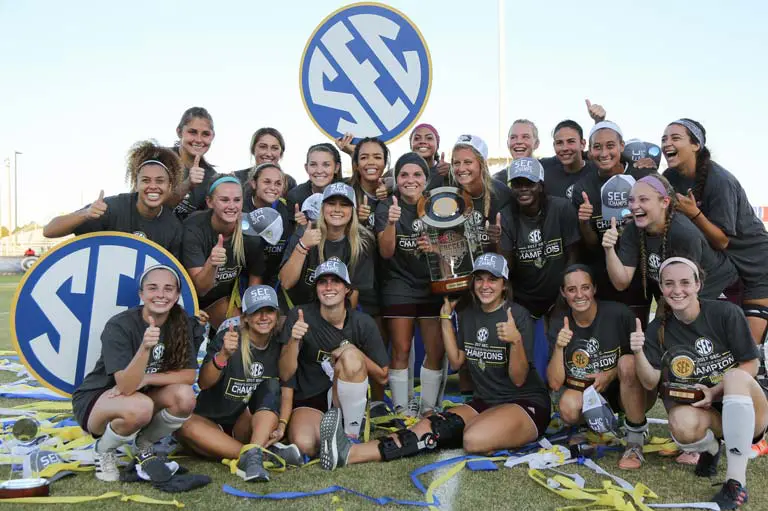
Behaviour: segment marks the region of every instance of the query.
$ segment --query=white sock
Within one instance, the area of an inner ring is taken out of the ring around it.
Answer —
[[[190,417],[177,417],[169,413],[167,409],[163,409],[154,415],[153,419],[139,433],[136,440],[136,444],[139,449],[143,449],[151,445],[179,429]]]
[[[391,391],[393,404],[396,410],[400,407],[402,409],[407,408],[409,398],[408,391],[408,369],[389,369],[389,383]]]
[[[363,382],[357,383],[347,382],[337,378],[336,386],[338,399],[342,412],[345,432],[348,436],[359,437],[361,427],[366,408],[367,400],[368,377]]]
[[[422,366],[420,375],[421,383],[421,409],[422,413],[436,408],[437,400],[440,390],[442,379],[442,370],[433,370]]]
[[[726,447],[727,465],[726,480],[734,479],[740,482],[746,488],[746,470],[754,434],[755,420],[754,404],[752,398],[746,395],[725,395],[723,399],[722,418],[722,428]]]
[[[409,357],[408,378],[408,395],[409,399],[415,395],[415,360],[416,356],[415,349],[415,338],[412,338],[411,343],[411,348]]]
[[[707,429],[704,437],[698,441],[688,444],[683,444],[680,442],[672,435],[673,439],[684,452],[709,452],[712,456],[716,455],[719,450],[720,445],[718,440],[715,437],[711,429]]]
[[[116,449],[122,445],[130,443],[136,436],[136,432],[127,436],[123,436],[116,433],[114,431],[111,427],[111,423],[108,423],[104,433],[98,440],[95,445],[96,452],[101,453]]]

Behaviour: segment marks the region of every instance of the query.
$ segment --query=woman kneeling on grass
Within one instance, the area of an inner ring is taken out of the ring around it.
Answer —
[[[245,480],[269,481],[269,476],[263,465],[263,449],[276,445],[278,449],[270,448],[291,464],[301,464],[302,457],[295,446],[285,446],[276,443],[283,438],[292,410],[293,388],[279,380],[278,362],[280,354],[280,344],[275,340],[279,316],[277,295],[270,286],[258,285],[247,289],[243,298],[243,313],[238,332],[231,323],[228,330],[223,328],[208,346],[207,355],[201,368],[198,383],[201,389],[194,414],[184,425],[179,434],[182,440],[203,455],[219,458],[239,459],[237,474]]]
[[[731,302],[700,299],[698,295],[702,287],[699,268],[693,261],[678,256],[664,260],[660,268],[660,282],[666,312],[649,325],[647,335],[635,331],[630,338],[631,348],[635,354],[638,378],[646,389],[655,389],[664,375],[663,390],[671,383],[694,385],[704,396],[693,404],[671,400],[679,398],[680,392],[665,391],[670,433],[682,450],[701,453],[695,474],[707,478],[716,475],[721,449],[721,437],[725,440],[727,463],[726,482],[712,499],[722,509],[736,509],[747,502],[746,471],[751,445],[763,436],[768,426],[768,401],[764,392],[755,379],[758,367],[758,355],[744,312]]]
[[[72,396],[73,413],[79,425],[98,440],[94,447],[97,480],[118,482],[120,475],[117,465],[116,449],[135,440],[139,451],[136,455],[136,471],[142,479],[158,482],[168,481],[173,476],[172,469],[154,455],[152,447],[154,443],[177,430],[187,421],[195,406],[193,386],[197,366],[196,347],[202,343],[203,329],[196,319],[188,316],[177,302],[180,296],[180,279],[176,271],[167,266],[157,265],[146,270],[139,280],[139,296],[144,304],[117,314],[108,321],[101,336],[102,344],[101,355],[95,366]]]
[[[452,367],[458,369],[466,360],[475,390],[473,401],[442,413],[430,415],[409,429],[404,429],[382,439],[354,446],[343,432],[339,409],[332,409],[324,415],[321,425],[321,465],[328,470],[351,464],[378,461],[388,461],[417,454],[425,449],[463,447],[468,453],[484,453],[500,449],[519,447],[535,440],[545,431],[550,419],[550,400],[546,387],[533,366],[534,332],[529,312],[519,305],[511,302],[511,295],[508,289],[508,265],[502,255],[487,252],[475,261],[471,290],[471,303],[459,313],[459,333],[454,332],[451,317],[455,304],[446,298],[440,314],[445,349]]]

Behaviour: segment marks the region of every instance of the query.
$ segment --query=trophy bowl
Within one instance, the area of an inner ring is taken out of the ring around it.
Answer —
[[[662,383],[660,387],[660,391],[663,398],[683,404],[690,404],[702,400],[705,393],[692,382],[695,372],[697,355],[684,347],[673,347],[664,353],[662,360]]]
[[[438,187],[423,194],[417,205],[417,211],[420,230],[428,236],[431,248],[425,252],[429,268],[432,293],[440,295],[458,294],[469,288],[474,259],[482,253],[477,227],[472,220],[472,199],[466,192],[454,187]]]
[[[48,496],[50,491],[49,481],[47,479],[38,477],[32,477],[20,479],[11,479],[0,482],[0,499],[31,497]],[[21,443],[34,442],[39,432],[39,423],[34,419],[30,417],[25,417],[16,421],[12,428],[12,436],[16,441]]]
[[[570,342],[564,351],[566,368],[565,387],[582,392],[593,383],[592,379],[587,377],[590,372],[590,364],[593,350],[589,342],[585,339],[577,339]]]

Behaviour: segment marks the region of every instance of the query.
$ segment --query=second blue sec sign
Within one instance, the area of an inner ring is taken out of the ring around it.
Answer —
[[[308,113],[319,129],[332,138],[338,138],[348,132],[354,134],[357,140],[363,137],[377,137],[386,142],[393,141],[407,131],[419,117],[429,97],[432,77],[431,59],[427,44],[416,26],[402,13],[386,5],[375,3],[358,3],[341,8],[324,19],[310,37],[303,54],[300,71],[300,86],[302,98]]]
[[[107,321],[113,316],[131,307],[139,305],[138,280],[146,268],[161,263],[175,268],[181,277],[181,295],[178,303],[191,315],[197,313],[197,302],[192,281],[180,263],[160,245],[140,237],[118,232],[99,232],[76,237],[60,244],[43,256],[21,281],[11,304],[11,333],[13,345],[22,362],[42,385],[64,396],[70,396],[94,366],[101,353],[101,334]]]

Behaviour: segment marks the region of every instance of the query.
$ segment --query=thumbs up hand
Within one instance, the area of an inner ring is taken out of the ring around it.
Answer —
[[[502,342],[514,345],[519,344],[522,339],[521,335],[517,327],[512,313],[511,308],[507,308],[507,321],[498,323],[496,325],[498,338]]]
[[[573,332],[569,327],[569,318],[566,316],[564,319],[563,327],[559,331],[556,342],[556,346],[562,349],[566,347],[570,342],[573,336]]]
[[[294,209],[294,219],[297,225],[306,226],[308,222],[306,215],[300,210],[300,206],[297,202]]]
[[[310,222],[307,226],[304,233],[301,238],[302,244],[308,249],[317,246],[321,242],[322,234],[319,228],[317,228],[314,222]]]
[[[384,179],[379,177],[378,185],[375,191],[376,198],[380,201],[382,200],[386,200],[389,195],[388,189]]]
[[[612,216],[611,221],[611,226],[608,230],[604,232],[602,240],[602,244],[603,248],[607,251],[614,250],[616,245],[619,238],[619,235],[616,224],[616,218]]]
[[[307,332],[309,327],[307,323],[304,320],[304,315],[302,309],[298,309],[298,317],[296,322],[295,322],[291,331],[291,338],[296,341],[302,340],[304,336]]]
[[[601,105],[597,104],[592,104],[590,100],[588,99],[585,100],[589,115],[596,123],[605,120],[606,114],[606,110]]]
[[[217,267],[222,265],[226,263],[227,259],[227,255],[226,250],[224,247],[224,242],[223,235],[219,234],[217,243],[212,249],[209,257],[209,261],[211,265]]]
[[[443,176],[447,176],[449,174],[451,166],[445,159],[445,154],[446,153],[442,152],[439,160],[436,166],[437,172],[438,170],[439,175]]]
[[[398,200],[396,196],[392,196],[392,204],[389,208],[388,213],[388,222],[391,226],[395,224],[399,221],[401,214],[401,209],[398,205]]]
[[[645,335],[642,329],[642,324],[640,319],[636,318],[636,329],[630,335],[630,347],[633,353],[637,353],[642,351],[644,346],[645,340]]]
[[[149,319],[149,325],[145,331],[142,342],[142,346],[146,351],[150,351],[155,345],[157,345],[160,339],[160,328],[156,326],[155,322],[154,317],[150,316]]]
[[[198,153],[195,157],[193,165],[189,170],[189,182],[191,187],[194,187],[202,183],[205,175],[205,170],[200,167],[200,161],[201,157]]]
[[[228,358],[232,356],[237,350],[239,345],[239,334],[235,329],[234,324],[230,324],[230,325],[227,331],[224,335],[223,342],[223,350]]]
[[[498,244],[501,238],[502,227],[501,226],[501,213],[496,213],[495,223],[492,225],[488,222],[486,222],[486,232],[489,237],[490,242]]]
[[[91,204],[86,211],[86,215],[88,219],[97,219],[104,215],[108,208],[107,204],[104,200],[104,191],[101,189],[98,199]]]
[[[366,224],[371,214],[371,208],[368,202],[368,196],[364,192],[363,199],[362,203],[358,207],[358,219],[360,223]]]
[[[588,222],[591,220],[594,210],[592,205],[586,192],[582,190],[583,203],[579,206],[578,211],[578,217],[579,221],[584,222]]]

